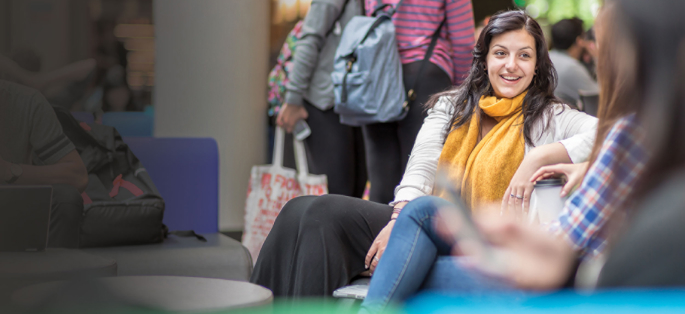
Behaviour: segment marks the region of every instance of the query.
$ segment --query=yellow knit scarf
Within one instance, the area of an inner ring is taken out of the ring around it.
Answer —
[[[466,205],[473,209],[477,209],[484,204],[496,202],[500,202],[513,176],[524,157],[525,145],[522,132],[523,126],[522,104],[527,91],[512,99],[506,98],[498,99],[493,96],[482,96],[479,102],[479,107],[483,112],[497,121],[496,125],[478,142],[480,130],[480,120],[476,114],[468,123],[449,133],[439,159],[439,171],[447,171],[452,182],[461,182],[461,195]],[[445,198],[445,192],[437,189],[435,195]]]

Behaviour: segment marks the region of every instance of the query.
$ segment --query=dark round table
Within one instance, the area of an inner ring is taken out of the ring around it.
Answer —
[[[272,303],[273,297],[271,291],[263,287],[246,282],[220,279],[172,276],[121,276],[123,277],[100,278],[81,283],[89,286],[87,291],[98,291],[102,295],[94,296],[83,296],[89,299],[96,299],[103,298],[102,294],[106,294],[107,302],[98,304],[124,305],[128,308],[136,308],[176,312],[204,312],[226,310],[264,305]],[[83,289],[74,287],[74,282],[57,281],[38,284],[20,289],[13,294],[12,298],[16,305],[27,307],[39,304],[45,308],[47,300],[64,300],[59,296],[67,290],[82,291]],[[85,300],[73,300],[81,306]],[[101,310],[99,307],[92,310]]]

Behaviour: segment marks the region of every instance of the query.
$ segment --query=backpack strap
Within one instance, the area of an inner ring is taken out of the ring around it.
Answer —
[[[88,205],[93,203],[92,199],[87,195],[85,191],[81,193],[81,195],[83,199],[84,203],[84,205]]]
[[[390,13],[391,16],[395,14],[400,6],[403,4],[404,0],[400,0],[389,13]]]
[[[403,109],[408,112],[409,106],[417,97],[416,92],[415,92],[422,77],[424,71],[430,61],[433,51],[437,43],[441,30],[446,22],[446,19],[441,22],[441,23],[437,30],[436,30],[432,36],[431,42],[425,55],[418,72],[416,76],[412,85],[411,84],[412,88],[407,91],[407,99],[403,105]]]
[[[327,37],[335,30],[336,24],[337,24],[344,13],[349,0],[345,0],[345,1],[338,16],[335,20],[332,26],[328,32],[326,33],[326,37]]]
[[[143,195],[145,193],[141,189],[131,182],[124,180],[122,174],[119,174],[113,181],[113,187],[109,194],[110,197],[112,198],[118,195],[120,188],[124,188],[136,197]]]
[[[382,12],[385,8],[389,7],[393,8],[391,10],[387,12],[387,15],[391,16],[395,14],[404,1],[405,0],[401,0],[393,7],[392,4],[381,4],[376,7],[373,12],[371,16],[376,17],[377,13]]]
[[[342,7],[341,11],[335,20],[333,24],[326,34],[326,38],[335,30],[336,24],[337,24],[344,13],[349,0],[345,0],[345,1]],[[286,62],[291,61],[293,58],[293,53],[291,52],[289,56],[283,61],[283,65]],[[286,74],[286,76],[288,75],[287,70],[285,66],[283,66],[283,70]],[[300,35],[298,33],[298,40]]]

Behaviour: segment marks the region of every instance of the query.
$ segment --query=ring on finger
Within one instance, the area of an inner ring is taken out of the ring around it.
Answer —
[[[518,199],[522,199],[525,197],[517,195],[515,197]]]
[[[510,197],[516,197],[516,195],[512,193],[511,195],[510,193]]]

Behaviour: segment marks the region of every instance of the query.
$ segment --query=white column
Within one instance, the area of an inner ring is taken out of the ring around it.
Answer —
[[[154,17],[155,27],[156,55],[154,100],[155,114],[155,137],[212,137],[217,140],[220,153],[220,230],[243,230],[243,214],[248,180],[251,166],[265,163],[266,137],[266,78],[268,71],[268,56],[270,12],[269,0],[154,0]]]

